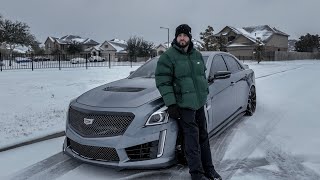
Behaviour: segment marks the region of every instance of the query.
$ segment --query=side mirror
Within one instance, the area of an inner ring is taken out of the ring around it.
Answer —
[[[130,75],[135,72],[136,71],[130,71]]]
[[[214,77],[210,76],[209,75],[208,82],[208,83],[212,83],[214,81]]]
[[[230,78],[231,74],[231,72],[229,71],[219,71],[214,74],[214,79],[225,79]]]

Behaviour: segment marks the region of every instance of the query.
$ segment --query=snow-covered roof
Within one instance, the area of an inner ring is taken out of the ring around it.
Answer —
[[[58,38],[50,36],[48,37],[53,43],[57,38],[58,40]]]
[[[32,48],[29,46],[24,46],[18,45],[20,46],[16,46],[13,50],[13,52],[20,53],[22,54],[27,53],[28,50]],[[1,48],[5,49],[10,50],[10,45],[3,43],[2,47]]]
[[[238,43],[233,43],[227,46],[228,47],[242,47],[249,46],[249,45]]]
[[[160,44],[166,48],[168,48],[168,42],[165,42]],[[171,47],[172,41],[169,41],[169,47]]]
[[[91,50],[102,51],[103,49],[101,47],[102,44],[101,44],[91,47],[88,48],[83,51],[93,51]]]
[[[115,39],[108,41],[109,44],[114,48],[115,48],[117,53],[126,53],[127,43],[123,43],[126,42],[122,40],[116,41],[113,40]]]
[[[23,46],[18,46],[14,48],[13,51],[19,53],[26,53],[29,49],[29,47]]]
[[[260,39],[261,40],[260,43],[262,44],[266,43],[273,34],[278,34],[286,36],[290,36],[289,35],[275,28],[273,28],[268,25],[262,25],[258,26],[253,26],[240,28],[236,28],[231,26],[226,26],[229,28],[234,32],[239,35],[241,35],[245,37],[249,40],[255,43]],[[221,35],[226,35],[229,33],[225,32]],[[215,35],[219,35],[222,33],[220,32]],[[233,46],[235,46],[234,44]]]
[[[202,46],[203,43],[198,40],[194,39],[192,39],[192,41],[194,45],[194,46],[196,49],[200,49],[203,48],[203,44]]]
[[[122,44],[127,45],[127,42],[125,40],[121,40],[116,38],[109,41],[112,42]]]
[[[91,45],[98,45],[99,43],[89,38],[88,37],[85,41],[84,40],[82,44]]]
[[[98,45],[99,43],[89,38],[83,38],[79,36],[71,35],[68,35],[64,36],[60,38],[49,37],[52,41],[56,40],[59,44],[69,44],[73,42],[76,42],[81,44],[92,45]]]
[[[194,47],[198,49],[204,47],[202,46],[202,42],[200,42],[200,41],[193,38],[192,41],[194,45]],[[168,42],[163,42],[165,43],[161,43],[155,48],[159,48],[161,46],[165,47],[163,48],[168,48]],[[172,41],[169,42],[169,47],[171,47]]]

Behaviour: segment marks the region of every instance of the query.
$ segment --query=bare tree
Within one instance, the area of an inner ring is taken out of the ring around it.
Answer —
[[[142,38],[141,37],[133,36],[134,37],[130,37],[130,38],[127,42],[127,47],[128,55],[131,59],[135,61],[137,57],[146,57],[151,56],[152,51],[154,47],[154,44],[151,42],[146,41]]]

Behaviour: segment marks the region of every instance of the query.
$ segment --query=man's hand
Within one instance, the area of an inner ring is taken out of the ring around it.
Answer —
[[[168,107],[168,111],[169,117],[176,119],[180,119],[181,117],[180,109],[178,105],[176,104],[172,104],[174,105],[171,105]]]

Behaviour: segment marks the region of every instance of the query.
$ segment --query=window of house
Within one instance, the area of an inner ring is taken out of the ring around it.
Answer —
[[[228,38],[228,42],[233,41],[235,38],[235,36],[229,36]]]
[[[104,45],[105,48],[108,48],[108,45]]]
[[[210,76],[213,77],[216,72],[221,71],[228,71],[227,67],[224,60],[221,55],[216,55],[218,56],[215,56],[211,66],[210,72]]]

